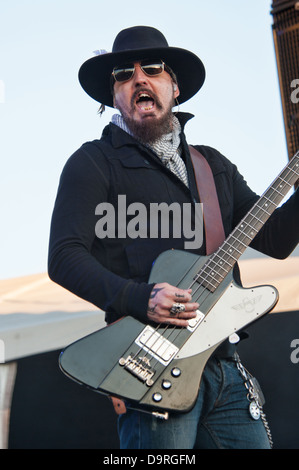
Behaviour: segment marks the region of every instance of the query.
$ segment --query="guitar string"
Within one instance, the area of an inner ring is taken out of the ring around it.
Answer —
[[[215,261],[215,258],[219,257],[222,262],[224,257],[219,255],[221,251],[230,258],[234,259],[233,265],[229,260],[223,261],[231,267],[232,269],[237,259],[233,257],[230,251],[228,253],[227,248],[231,249],[237,241],[238,245],[242,244],[247,248],[248,244],[253,240],[253,236],[249,243],[243,243],[247,238],[251,238],[247,234],[245,230],[241,230],[242,225],[245,225],[245,228],[249,226],[252,229],[259,233],[255,226],[256,222],[265,223],[259,219],[260,213],[269,217],[273,214],[268,212],[268,202],[267,205],[267,209],[264,208],[264,199],[268,199],[274,206],[273,212],[279,202],[274,202],[277,196],[285,197],[285,194],[281,194],[274,186],[277,180],[271,186],[265,193],[256,203],[251,210],[255,208],[259,211],[255,214],[248,213],[233,231],[231,234],[211,257],[203,267],[203,269],[189,287],[192,288],[193,286],[201,276],[203,272],[206,276],[199,285],[195,292],[201,287],[204,287],[204,283],[206,282],[214,288],[219,286],[215,286],[206,278],[212,277],[212,273],[217,270],[212,268],[210,272],[207,272],[207,268],[210,268],[210,264],[214,263],[214,266],[222,270],[226,270],[219,262]],[[272,200],[264,196],[271,190],[274,196]],[[234,235],[238,230],[243,238],[244,239],[238,240]],[[284,185],[291,187],[289,182],[279,177],[277,179],[281,179]],[[218,272],[218,275],[222,278],[221,282],[224,280],[225,276],[224,276]],[[235,239],[232,243],[228,243],[231,238]],[[250,224],[246,219],[251,216]],[[289,174],[295,171],[290,168]],[[241,254],[243,253],[235,248]]]
[[[226,252],[223,254],[227,255],[237,261],[230,252],[225,251],[225,245],[232,248],[235,242],[230,244],[228,241],[231,238],[235,238],[239,245],[243,245],[246,249],[249,243],[242,243],[249,237],[244,230],[241,230],[243,224],[245,224],[257,232],[256,227],[251,225],[246,219],[251,215],[251,223],[257,221],[263,223],[265,223],[258,218],[259,213],[255,214],[249,214],[241,221],[228,238],[219,248],[206,264],[204,266],[202,272],[198,276],[196,280],[191,284],[190,289],[204,271],[208,278],[213,276],[213,271],[217,269],[212,268],[210,273],[205,272],[212,262],[218,268],[225,271],[228,272],[223,265],[219,266],[220,263],[213,259],[219,257],[222,263],[224,258],[220,256],[220,252],[222,251]],[[271,189],[277,197],[277,193],[284,198],[284,194],[282,194],[274,187],[274,183],[269,189],[257,202],[253,208],[257,208],[259,212],[263,211],[263,215],[266,214],[269,216],[273,215],[267,211],[264,207],[261,207],[261,203],[264,205],[263,199],[267,199],[267,209],[269,202],[277,208],[277,204],[265,196]],[[235,232],[239,232],[243,236],[243,240],[239,240],[235,236]],[[213,285],[207,278],[203,280],[213,287],[213,288],[218,287]],[[292,185],[288,182],[283,180],[283,183],[291,188]],[[232,264],[228,261],[224,261],[224,263],[229,264],[232,269],[234,263]],[[224,278],[222,274],[218,272],[219,277],[222,278],[221,283]],[[235,250],[242,254],[239,250],[235,248]],[[291,169],[290,173],[294,170]]]
[[[226,245],[233,247],[235,241],[231,244],[227,243],[230,238],[234,238],[233,235],[236,231],[240,231],[243,238],[242,243],[248,236],[244,230],[242,231],[240,230],[240,226],[245,223],[246,218],[251,217],[250,224],[254,224],[249,226],[255,230],[256,230],[254,225],[259,222],[263,223],[258,217],[262,211],[262,215],[267,214],[270,218],[271,214],[263,207],[264,203],[264,199],[271,200],[264,196],[270,191],[272,191],[274,196],[270,203],[274,205],[275,209],[280,201],[280,196],[284,197],[286,194],[281,194],[279,190],[273,186],[278,182],[280,189],[282,184],[286,185],[281,189],[284,190],[287,185],[290,189],[292,185],[287,181],[279,176],[270,187],[264,194],[257,202],[253,207],[257,209],[257,214],[248,214],[244,218],[238,225],[232,233],[228,238],[211,257],[208,261],[204,266],[198,277],[193,281],[189,287],[191,289],[196,282],[199,277],[201,278],[201,282],[192,294],[193,296],[202,286],[205,290],[194,300],[197,301],[202,300],[201,304],[207,300],[211,293],[204,286],[205,282],[212,285],[213,289],[215,286],[211,282],[207,280],[207,277],[211,277],[211,273],[205,273],[206,270],[209,266],[209,264],[214,263],[215,266],[219,267],[218,263],[214,260],[217,256],[221,258],[219,254],[223,250],[229,257],[233,257],[223,247]],[[288,173],[285,178],[294,172],[298,177],[299,175],[292,168],[287,168]],[[237,260],[236,259],[232,265],[228,260],[226,263],[229,264],[232,270]],[[206,278],[201,277],[201,276],[203,272],[206,274]],[[206,293],[204,300],[200,298]],[[278,203],[276,202],[277,196],[279,200]],[[221,275],[223,281],[225,278]],[[220,267],[222,270],[222,264]],[[209,312],[207,312],[206,317]]]
[[[275,181],[265,193],[259,199],[252,209],[257,208],[258,212],[256,215],[247,214],[224,243],[217,250],[203,267],[203,268],[195,279],[194,279],[189,288],[192,288],[196,282],[199,284],[193,294],[194,295],[202,286],[204,290],[195,301],[199,301],[202,295],[206,294],[206,295],[201,304],[206,301],[211,294],[209,290],[205,288],[204,283],[206,282],[212,285],[213,288],[217,288],[207,278],[213,275],[204,271],[209,267],[209,264],[214,263],[215,266],[219,268],[219,264],[213,259],[218,256],[222,262],[222,259],[219,252],[223,251],[230,258],[232,257],[231,253],[226,252],[223,246],[233,247],[235,242],[229,244],[228,240],[231,238],[234,238],[234,233],[239,230],[242,236],[246,235],[242,241],[237,239],[238,244],[242,244],[246,247],[249,245],[242,243],[244,239],[249,238],[245,231],[239,229],[244,222],[245,224],[245,219],[251,216],[251,223],[265,223],[258,218],[259,212],[262,212],[262,216],[266,214],[269,218],[270,215],[267,210],[260,206],[259,205],[263,199],[267,199],[270,203],[274,205],[274,208],[277,207],[278,203],[273,202],[265,196],[271,189],[273,191],[274,197],[280,196],[284,197],[277,188],[274,187],[275,183],[279,183],[279,178],[286,186],[287,184],[290,188],[292,185],[279,175]],[[149,355],[153,358],[154,356],[149,352],[160,338],[160,335],[165,339],[169,341],[173,331],[177,331],[177,334],[173,340],[171,341],[174,342],[182,332],[182,329],[177,329],[177,327],[170,324],[164,325],[164,333],[158,334],[156,339],[153,344],[149,346],[151,338],[156,334],[163,324],[162,323],[157,325],[148,339],[148,346],[144,345],[149,349],[140,361],[139,366],[142,359]],[[223,280],[230,271],[234,266],[237,260],[236,258],[233,264],[227,261],[224,262],[230,265],[230,269],[225,276],[221,275],[222,279]],[[288,167],[288,174],[294,173],[299,176],[292,168]],[[197,280],[203,273],[206,275],[206,278],[201,278],[201,283],[198,283]],[[139,353],[144,350],[141,346],[139,350],[135,355],[134,360]],[[170,329],[171,330],[167,338],[165,337],[165,333]],[[246,227],[249,226],[256,231],[255,227],[247,223]],[[154,358],[156,361],[152,367],[154,367],[159,361],[158,359]],[[156,352],[156,355],[162,346],[162,343],[158,348]],[[220,270],[225,270],[221,264],[220,266]],[[179,284],[183,279],[183,278],[177,283]],[[205,316],[207,316],[209,312],[207,312]],[[218,286],[219,284],[223,281],[218,282]],[[212,272],[216,271],[215,268]],[[281,182],[280,185],[281,188]]]
[[[270,188],[273,192],[276,197],[278,195],[284,197],[284,195],[279,192],[277,188],[274,188],[274,184],[277,183],[279,178],[283,181],[283,183],[291,187],[291,185],[286,181],[283,178],[277,177],[276,181],[273,184]],[[174,331],[178,329],[174,326],[168,324],[165,328],[164,326],[164,331],[165,332],[160,335],[165,339],[166,339],[164,335],[167,330],[171,329],[170,333],[167,339],[169,340],[170,337],[173,332]],[[216,257],[221,250],[221,248],[223,252],[223,245],[225,245],[225,241],[224,243],[210,259],[206,265],[204,265],[203,270],[202,269],[203,273],[209,263],[214,261],[214,257]],[[258,209],[259,212],[262,211],[264,216],[265,212],[268,216],[269,214],[264,208],[259,206],[259,204],[262,200],[264,198],[265,200],[265,197],[261,196],[261,198],[256,202],[258,203],[254,206]],[[206,298],[202,301],[204,301],[210,296],[210,292],[206,289],[204,288],[205,290],[203,291],[197,300],[197,302],[200,298],[200,296],[206,293]],[[163,324],[159,324],[153,331],[148,340],[149,341],[152,337],[158,330]],[[259,220],[257,216],[258,214],[251,216],[254,223],[259,222],[263,222]],[[208,279],[202,279],[204,280],[200,283],[195,292],[197,292],[200,287],[204,287],[203,283]],[[176,336],[172,341],[173,342],[177,339],[178,335],[182,333],[180,328]],[[151,347],[152,347],[152,349],[155,344],[160,338],[161,337],[157,335],[156,339]],[[146,347],[148,347],[149,351],[146,352],[146,355],[151,355],[151,357],[153,357],[150,353],[151,348],[145,344]],[[136,356],[144,349],[141,347],[135,356],[136,359]],[[191,284],[189,288],[190,288],[194,285],[197,280],[194,280]],[[290,172],[295,172],[296,176],[298,176],[296,172],[290,168],[289,169],[288,168],[290,174]],[[235,228],[238,229],[242,224],[242,220],[241,223]],[[241,235],[244,235],[244,231],[242,232],[241,230]],[[157,353],[159,349],[162,345],[161,344],[156,352]],[[156,362],[155,365],[159,362],[156,358]],[[277,205],[276,204],[272,202],[271,203],[275,206]],[[212,276],[208,272],[208,277]],[[266,195],[269,191],[269,190],[265,192]],[[245,233],[245,237],[248,238],[248,237]],[[231,266],[232,269],[235,263]],[[228,257],[231,257],[230,253]],[[211,284],[209,280],[207,282]],[[214,262],[216,266],[218,265]],[[207,313],[205,316],[209,315]],[[244,220],[247,217],[245,216]],[[281,188],[281,184],[280,182],[280,186]],[[143,358],[147,356],[143,356]],[[254,228],[255,230],[255,227],[251,227]],[[232,235],[234,232],[233,230]]]
[[[263,211],[263,216],[266,212],[267,215],[271,215],[263,208],[257,205],[258,211]],[[258,214],[255,215],[251,217],[255,224],[257,220],[258,221],[260,221],[257,216]],[[176,330],[175,326],[170,329],[170,335],[169,333],[168,339],[170,339],[170,336],[174,330]],[[169,328],[170,324],[169,326],[168,324],[164,331],[164,334]],[[206,298],[211,294],[205,290],[206,291],[203,291],[207,293]],[[278,193],[280,192],[275,189],[274,188],[275,193],[273,194],[277,195],[277,191]],[[181,333],[181,330],[179,330],[179,333],[177,333],[176,337]],[[192,286],[197,281],[195,281],[190,285]],[[154,345],[159,338],[158,336],[156,340],[154,343]],[[152,358],[152,353],[151,355],[149,350],[147,354],[150,354]],[[174,342],[176,338],[174,338],[173,340],[172,338],[172,342]],[[242,244],[242,241],[238,240],[240,241],[237,242]],[[201,287],[199,285],[196,290],[197,290]],[[156,358],[156,361],[155,366],[158,362],[158,361]],[[156,332],[158,330],[159,326],[156,328]],[[245,234],[241,232],[241,236]],[[248,237],[245,233],[246,238],[248,238]],[[262,198],[258,201],[260,202],[262,199]],[[162,341],[162,344],[164,347],[165,343],[164,345]],[[159,347],[158,350],[156,351],[158,354]],[[155,334],[155,331],[152,333]],[[150,339],[152,336],[151,334]],[[210,276],[210,274],[207,275]],[[209,281],[208,281],[209,283],[211,282]],[[201,285],[203,284],[202,282]],[[171,357],[170,360],[171,362]]]
[[[271,214],[265,208],[265,204],[264,200],[270,201],[271,205],[277,206],[274,201],[271,200],[267,197],[263,196],[258,200],[258,204],[256,206],[258,210],[257,214],[251,216],[251,225],[253,220],[254,223],[259,222],[261,220],[257,217],[260,216],[261,211],[263,216],[264,215],[270,216]],[[240,231],[240,225],[242,225],[242,221],[241,224],[237,227],[241,233],[242,237],[243,235],[243,240],[240,240],[236,239],[238,243],[238,246],[241,242],[241,244],[246,246],[247,247],[248,246],[243,243],[244,237],[245,234],[245,239],[249,237],[248,236],[244,231]],[[217,267],[217,262],[213,259],[219,256],[219,251],[224,251],[222,246],[220,247],[215,254],[209,261],[215,264]],[[270,189],[272,190],[276,198],[278,194],[279,195],[284,197],[277,188],[274,188],[274,184],[273,184]],[[206,280],[208,279],[203,279],[203,280],[200,285],[199,285],[195,291],[195,293],[201,288],[199,287],[204,287],[203,285],[206,281],[210,284],[211,284],[214,289],[215,286],[209,281]],[[288,186],[291,187],[292,185],[286,181],[282,179],[283,183]],[[190,286],[190,289],[197,281],[196,279]],[[208,277],[211,277],[213,273],[212,274],[208,273],[207,274]],[[207,266],[206,264],[203,269],[203,273],[204,272]],[[206,299],[209,295],[209,293],[207,292]],[[197,302],[200,298],[200,295],[199,298],[195,299]],[[266,207],[268,208],[268,203],[270,202],[266,203]],[[224,279],[222,275],[219,276],[222,277],[222,281]],[[220,268],[223,269],[223,267],[221,264]],[[292,168],[289,172],[290,173],[292,172]],[[251,226],[251,227],[255,229],[256,228]],[[233,265],[230,267],[233,268]],[[280,186],[281,188],[281,184],[280,182]],[[248,227],[249,223],[247,223]],[[226,254],[228,254],[227,251]],[[218,266],[219,268],[219,263]],[[206,300],[205,298],[204,301]]]
[[[256,223],[256,221],[261,222],[263,222],[258,219],[259,212],[263,211],[263,216],[265,213],[269,216],[271,215],[262,207],[260,207],[257,203],[256,207],[258,208],[258,214],[254,215],[251,216],[252,220]],[[164,334],[160,335],[165,338],[165,332],[169,329],[171,330],[169,335],[167,339],[170,340],[170,335],[174,332],[172,331],[178,330],[174,327],[170,328],[171,325],[168,324],[164,329]],[[276,197],[277,196],[277,192],[280,196],[284,196],[276,189],[278,188],[274,188],[274,184],[273,184],[270,189],[275,192],[274,193]],[[156,327],[149,339],[153,338],[152,337],[158,330],[161,326],[161,324]],[[201,295],[206,292],[206,298],[203,300],[205,301],[210,294],[210,292],[209,292],[205,289]],[[172,342],[176,341],[175,340],[181,332],[181,328],[177,333],[176,338],[172,339]],[[150,347],[148,347],[149,351],[147,351],[146,355],[151,355],[151,357],[154,357],[150,353]],[[213,258],[217,256],[212,256],[212,258],[208,261],[214,262],[217,267],[217,263],[215,263]],[[201,283],[197,288],[195,292],[202,286],[204,287],[202,281]],[[152,347],[153,349],[153,346],[160,338],[158,335]],[[283,183],[288,185],[291,186],[290,184],[282,179]],[[258,201],[259,204],[262,201],[263,197],[263,195]],[[191,287],[195,284],[196,280],[194,280],[190,287]],[[220,251],[222,247],[220,247],[217,251],[216,253]],[[207,268],[204,264],[203,271]],[[156,352],[157,354],[159,349],[162,345],[161,344]],[[244,235],[244,232],[241,231],[241,235]],[[156,359],[155,366],[158,362],[158,360]],[[239,228],[242,223],[240,223],[237,228]],[[275,205],[271,200],[270,203]],[[248,238],[248,237],[245,233],[245,237]],[[208,272],[208,276],[210,277],[211,276]],[[138,351],[140,351],[144,348],[140,348],[140,350]],[[205,282],[206,280],[207,279],[202,280]],[[255,229],[256,228],[251,226],[251,227]],[[240,243],[240,240],[239,242],[237,238],[238,243]],[[278,179],[278,177],[276,181],[277,183]],[[230,267],[233,268],[233,265]],[[198,301],[201,298],[199,297]],[[143,356],[142,360],[145,357]],[[268,198],[265,199],[269,200]],[[207,282],[210,283],[210,281]],[[281,183],[280,186],[281,188]],[[242,240],[241,243],[242,245]],[[223,268],[222,266],[221,269]]]
[[[230,246],[227,242],[233,235],[235,231],[239,230],[242,236],[246,235],[245,236],[245,240],[249,236],[245,232],[240,230],[240,227],[244,222],[248,216],[251,216],[251,221],[249,222],[255,224],[258,222],[262,222],[258,217],[262,211],[262,215],[268,215],[269,217],[273,214],[267,211],[264,207],[264,200],[270,201],[274,206],[275,209],[280,201],[280,196],[284,197],[286,195],[281,193],[275,186],[276,182],[281,189],[282,184],[285,185],[281,190],[285,190],[287,185],[290,189],[293,186],[285,178],[294,172],[297,178],[299,175],[293,168],[289,167],[282,170],[282,174],[284,170],[288,172],[284,179],[279,175],[275,181],[259,200],[257,202],[253,208],[257,208],[258,212],[254,215],[255,214],[248,214],[240,223],[225,242],[219,248],[203,267],[202,271],[200,274],[206,270],[210,263],[214,263],[217,267],[217,262],[214,261],[221,251],[225,251],[223,248],[224,244]],[[206,281],[214,287],[211,282],[203,278],[201,282],[192,295],[198,291],[201,287],[205,287],[204,284]],[[198,301],[202,295],[206,292],[206,297],[203,299],[202,304],[209,297],[210,293],[205,289],[195,301]],[[274,196],[272,200],[265,196],[268,192],[272,191]],[[190,289],[198,280],[194,280],[189,287]],[[233,269],[235,262],[232,264],[226,261],[231,267]],[[231,258],[231,254],[226,251],[225,255],[228,254]],[[279,202],[275,202],[278,195]],[[256,230],[255,225],[250,227]],[[209,277],[212,275],[207,272],[207,276]],[[243,244],[244,236],[241,242]],[[298,163],[294,165],[298,167]],[[234,241],[231,246],[233,246]],[[221,270],[223,267],[221,265]],[[209,312],[207,312],[206,317]]]

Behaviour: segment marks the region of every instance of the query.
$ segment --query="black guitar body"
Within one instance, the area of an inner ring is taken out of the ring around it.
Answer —
[[[199,324],[192,329],[161,326],[156,330],[151,325],[146,325],[131,317],[124,317],[115,323],[79,340],[66,348],[60,356],[60,366],[63,372],[74,380],[104,394],[116,396],[147,408],[159,409],[185,412],[192,408],[197,397],[202,373],[208,359],[218,346],[230,335],[273,308],[278,298],[276,290],[271,286],[263,286],[252,289],[243,289],[235,283],[231,272],[213,293],[202,286],[192,298],[200,303]],[[185,288],[190,285],[201,267],[207,263],[210,257],[203,257],[177,250],[170,250],[159,256],[153,267],[149,282],[165,282]],[[244,312],[239,312],[235,305],[247,305]],[[230,320],[228,309],[233,309],[233,314]],[[222,297],[221,307],[217,307]]]

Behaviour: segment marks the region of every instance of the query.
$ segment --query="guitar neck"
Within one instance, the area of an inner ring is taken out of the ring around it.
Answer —
[[[264,193],[219,248],[211,257],[198,276],[196,281],[202,283],[212,291],[217,287],[231,270],[240,257],[286,195],[296,182],[299,176],[299,150],[281,172],[271,185]]]

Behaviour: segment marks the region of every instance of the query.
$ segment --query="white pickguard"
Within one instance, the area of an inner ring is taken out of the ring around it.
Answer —
[[[231,335],[271,310],[277,302],[278,296],[277,290],[272,286],[260,286],[247,289],[239,286],[233,281],[226,290],[213,308],[208,312],[203,320],[177,354],[175,359],[181,359],[196,355],[223,341]]]

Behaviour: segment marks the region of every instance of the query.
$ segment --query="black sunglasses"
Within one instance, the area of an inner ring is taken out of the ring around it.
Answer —
[[[165,70],[165,65],[162,60],[158,59],[159,60],[144,60],[140,62],[140,67],[145,74],[149,76],[155,76],[160,74]],[[120,82],[124,82],[129,80],[133,77],[135,70],[135,65],[132,63],[126,64],[122,66],[118,66],[113,69],[112,75],[116,81]]]

